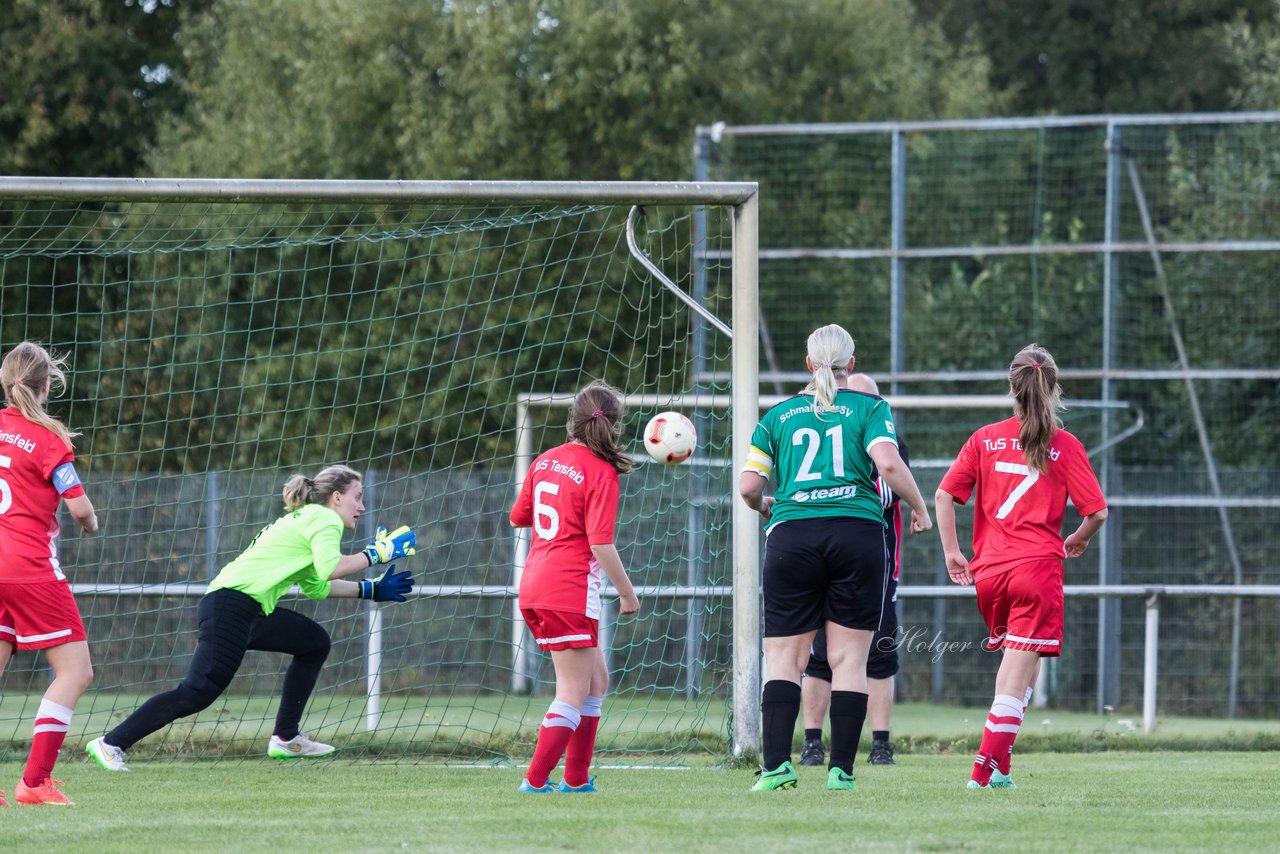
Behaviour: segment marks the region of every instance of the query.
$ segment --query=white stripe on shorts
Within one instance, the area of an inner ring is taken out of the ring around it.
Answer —
[[[39,635],[27,636],[15,635],[18,642],[25,643],[34,643],[66,636],[72,634],[72,629],[68,628],[60,631]]]
[[[1011,642],[1044,646],[1056,646],[1060,645],[1060,641],[1053,639],[1040,639],[1017,636],[1006,634],[1004,640]]]
[[[545,645],[591,639],[591,634],[575,634],[551,638],[534,638],[538,644]]]

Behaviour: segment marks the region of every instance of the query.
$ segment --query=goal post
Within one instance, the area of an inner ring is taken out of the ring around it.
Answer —
[[[288,599],[286,605],[316,617],[333,637],[333,649],[303,725],[359,755],[522,760],[530,752],[549,686],[545,671],[513,693],[511,559],[514,540],[506,519],[519,469],[511,414],[520,396],[545,388],[575,390],[594,378],[683,407],[700,393],[724,394],[732,405],[712,426],[709,446],[717,456],[742,460],[757,416],[757,200],[755,183],[313,181],[0,177],[0,350],[30,337],[70,355],[69,390],[50,407],[76,431],[85,487],[103,511],[104,531],[90,539],[64,526],[60,547],[86,621],[99,679],[78,707],[75,737],[93,738],[151,694],[178,683],[194,646],[194,605],[211,576],[281,512],[279,492],[286,475],[342,461],[365,473],[368,510],[343,550],[356,551],[377,524],[413,524],[420,534],[418,554],[404,563],[420,585],[412,602],[391,607]],[[616,631],[617,690],[601,735],[602,753],[673,760],[692,751],[754,752],[759,733],[759,525],[740,501],[715,511],[702,554],[689,561],[685,509],[700,497],[672,471],[642,471],[624,497],[619,543],[641,589],[663,592],[652,611]],[[213,707],[137,745],[141,754],[235,755],[259,750],[270,726],[284,662],[252,652],[225,696]],[[10,665],[0,709],[0,741],[24,741],[38,700],[41,673],[30,655]],[[695,600],[680,588],[733,593],[697,614],[707,673],[693,692],[675,682]],[[732,381],[695,387],[694,355]],[[564,428],[533,429],[539,451]],[[754,333],[732,340],[710,320]],[[676,583],[697,563],[697,583]]]

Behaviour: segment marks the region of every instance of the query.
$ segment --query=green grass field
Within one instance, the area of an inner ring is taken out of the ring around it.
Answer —
[[[297,851],[313,852],[472,851],[945,851],[972,849],[1023,851],[1246,851],[1275,849],[1276,756],[1267,753],[1113,752],[1086,754],[1037,753],[1015,757],[1016,791],[964,790],[969,758],[963,755],[907,755],[894,767],[857,766],[857,793],[826,792],[824,768],[802,768],[800,787],[790,792],[753,793],[751,771],[721,769],[633,770],[602,766],[596,795],[519,796],[519,769],[467,769],[428,764],[356,763],[324,760],[310,765],[279,765],[264,759],[206,763],[167,761],[138,762],[129,774],[109,774],[73,755],[58,768],[76,808],[10,808],[0,812],[6,851],[112,852]],[[9,792],[21,766],[4,762],[0,776]]]
[[[235,697],[136,746],[129,774],[109,774],[84,759],[81,746],[133,705],[118,697],[108,706],[99,698],[84,715],[78,714],[55,776],[65,781],[76,808],[13,808],[2,811],[4,850],[113,852],[260,851],[658,851],[827,850],[944,851],[967,849],[1051,850],[1274,850],[1280,722],[1167,717],[1148,736],[1137,717],[1031,709],[1016,749],[1016,791],[971,792],[963,788],[986,710],[908,703],[895,707],[893,732],[900,764],[879,769],[858,765],[859,791],[851,795],[825,791],[825,769],[805,768],[796,792],[751,793],[752,769],[731,767],[723,750],[723,704],[685,709],[678,700],[610,703],[604,719],[603,742],[653,734],[654,750],[599,755],[597,796],[519,796],[515,793],[546,699],[522,697],[410,698],[388,705],[384,719],[392,735],[364,735],[361,703],[339,698],[316,698],[303,721],[308,731],[343,748],[337,758],[309,764],[276,764],[262,757],[275,701]],[[20,773],[30,723],[15,723],[0,756],[0,787],[11,793]],[[657,740],[676,721],[718,747],[695,753],[673,752]],[[478,740],[489,725],[511,732],[482,750],[423,756]],[[12,694],[0,701],[3,718],[20,717],[31,703]],[[399,752],[398,743],[425,738],[431,750],[410,749]],[[199,760],[229,746],[238,756],[218,761]]]

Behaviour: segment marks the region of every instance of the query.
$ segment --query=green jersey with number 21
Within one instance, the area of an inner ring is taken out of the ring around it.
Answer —
[[[777,485],[770,526],[793,519],[852,517],[883,522],[882,508],[872,474],[874,466],[868,454],[871,447],[883,441],[896,446],[893,416],[884,399],[858,392],[841,390],[836,393],[833,410],[818,414],[813,411],[812,398],[804,395],[788,399],[769,410],[756,427],[751,440],[751,449],[744,469],[774,480]]]

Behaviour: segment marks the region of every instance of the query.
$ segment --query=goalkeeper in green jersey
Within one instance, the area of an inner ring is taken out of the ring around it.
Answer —
[[[215,577],[197,609],[198,643],[186,676],[177,688],[152,697],[113,730],[87,744],[86,753],[108,770],[126,772],[125,751],[138,741],[178,719],[204,710],[225,691],[249,649],[291,654],[268,756],[277,759],[312,758],[333,754],[335,747],[314,741],[300,731],[300,719],[331,647],[328,633],[312,619],[276,604],[295,583],[309,599],[348,598],[403,602],[413,586],[408,572],[396,572],[393,563],[380,578],[355,581],[337,580],[415,552],[416,534],[406,526],[388,534],[384,528],[362,552],[344,555],[339,546],[344,530],[353,530],[364,509],[361,474],[346,466],[333,464],[312,478],[297,474],[289,478],[282,491],[286,513],[263,529],[244,551]]]
[[[739,481],[740,496],[766,520],[767,541],[762,572],[764,648],[767,675],[762,698],[762,743],[764,764],[755,791],[792,789],[799,779],[790,761],[791,741],[802,701],[800,680],[816,631],[824,627],[832,673],[830,758],[827,789],[854,790],[852,766],[868,703],[867,662],[873,634],[880,627],[890,566],[881,501],[874,481],[874,471],[912,509],[911,532],[929,531],[932,525],[923,497],[899,453],[892,413],[884,399],[842,388],[855,364],[853,339],[845,329],[833,324],[816,329],[808,339],[806,363],[813,377],[802,393],[771,408],[757,425]],[[777,485],[774,496],[764,495],[769,479]]]

